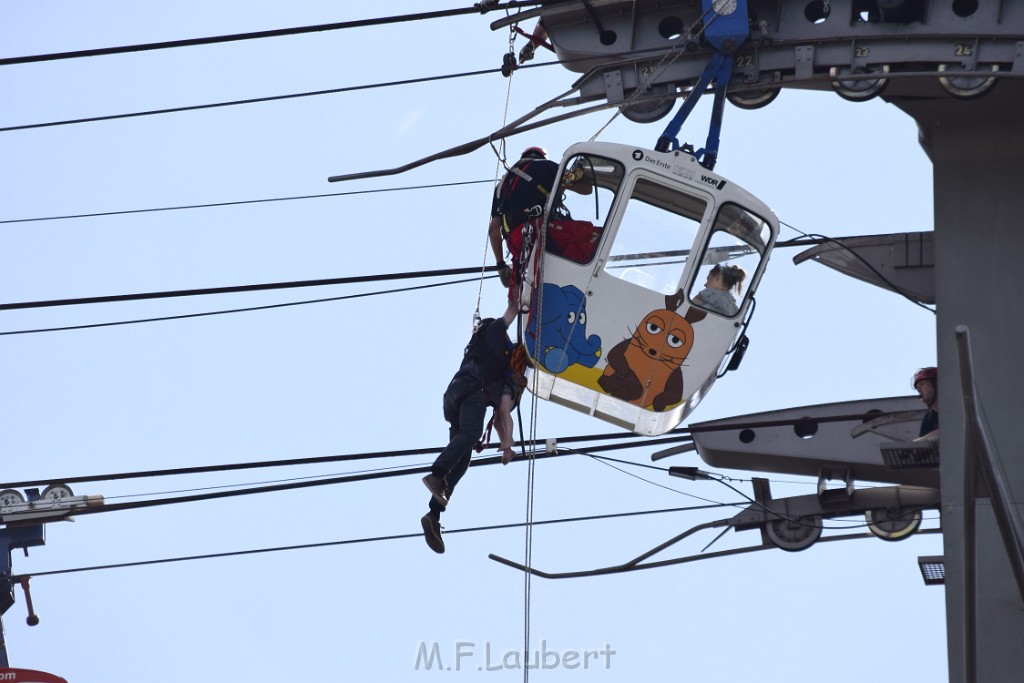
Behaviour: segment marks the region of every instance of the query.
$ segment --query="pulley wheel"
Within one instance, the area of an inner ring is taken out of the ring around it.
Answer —
[[[747,110],[752,110],[761,108],[768,105],[777,98],[780,92],[780,88],[765,88],[765,89],[742,91],[730,91],[726,93],[726,98],[730,103],[739,108]]]
[[[672,111],[675,103],[675,98],[667,96],[661,99],[653,99],[632,104],[622,109],[622,113],[625,118],[635,123],[645,124],[654,122],[662,118]],[[668,89],[662,85],[650,89],[646,96],[668,93]]]
[[[922,513],[920,509],[910,510],[899,508],[894,509],[886,508],[880,508],[866,511],[865,516],[869,531],[878,538],[889,541],[896,541],[904,539],[918,530],[922,520]]]
[[[810,516],[812,517],[782,518],[773,520],[765,525],[766,534],[773,544],[783,550],[794,552],[806,549],[821,537],[821,516]]]
[[[26,499],[22,493],[13,489],[7,489],[0,491],[0,512],[13,506],[25,502]]]
[[[958,99],[974,99],[980,97],[990,91],[995,85],[998,79],[994,76],[987,77],[970,75],[962,76],[949,75],[939,77],[939,82],[945,90]],[[956,69],[951,69],[945,64],[941,64],[938,72],[947,74],[955,73]],[[992,72],[999,72],[999,66],[994,64],[990,66]]]
[[[72,496],[72,491],[68,486],[61,484],[46,486],[41,495],[41,500],[48,502],[59,502]]]
[[[839,96],[849,101],[860,102],[867,101],[881,94],[888,85],[889,79],[885,78],[869,79],[843,79],[842,75],[850,75],[850,70],[833,67],[830,71],[832,87]],[[889,67],[887,65],[882,67],[880,73],[888,73]],[[862,73],[877,73],[870,70]]]

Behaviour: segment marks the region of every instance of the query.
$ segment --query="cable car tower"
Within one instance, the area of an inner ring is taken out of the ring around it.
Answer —
[[[649,123],[669,114],[677,98],[700,94],[713,80],[728,85],[715,93],[748,110],[769,105],[785,87],[830,91],[854,103],[880,96],[916,119],[920,142],[932,161],[935,204],[934,283],[942,429],[940,479],[950,681],[1004,681],[1024,669],[1024,568],[1024,460],[1014,452],[1024,440],[1024,423],[1012,408],[1024,382],[1018,357],[1024,330],[1024,288],[1019,273],[1024,254],[1021,220],[1024,210],[1024,2],[1017,0],[654,0],[583,0],[552,2],[493,22],[492,29],[539,19],[560,61],[581,75],[572,88],[580,104],[620,106],[629,120]],[[698,160],[710,170],[717,153],[714,129]],[[722,28],[750,33],[745,40],[715,37]],[[978,567],[985,567],[985,580],[980,582]],[[883,176],[878,182],[900,182]],[[714,117],[720,121],[720,100]]]

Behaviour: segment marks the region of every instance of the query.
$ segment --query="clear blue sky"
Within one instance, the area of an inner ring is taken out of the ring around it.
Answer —
[[[474,283],[273,310],[86,330],[0,336],[0,450],[5,481],[441,446],[447,439],[439,398],[458,362],[476,304]],[[448,535],[446,555],[432,554],[420,538],[42,577],[32,583],[40,626],[26,627],[23,596],[4,618],[11,666],[48,670],[75,683],[312,679],[331,681],[519,680],[522,670],[485,670],[487,644],[494,664],[524,643],[523,575],[488,560],[488,552],[523,559],[523,529]],[[614,577],[531,582],[531,648],[566,652],[611,649],[608,661],[530,672],[535,681],[700,681],[704,683],[946,679],[943,589],[923,586],[915,558],[942,552],[935,535],[890,544],[871,539],[815,546],[802,553],[766,552]],[[502,125],[508,81],[498,74],[260,104],[0,133],[0,221],[488,179],[496,175],[495,157],[488,149],[391,178],[331,186],[329,175],[397,165],[486,134]],[[490,189],[480,185],[118,216],[0,224],[0,301],[12,302],[476,266],[482,262]],[[498,67],[509,36],[488,30],[493,14],[202,47],[0,67],[0,127],[337,88]],[[927,230],[932,228],[931,169],[910,118],[880,100],[854,105],[830,93],[786,91],[765,110],[726,110],[718,172],[764,199],[786,224],[834,236]],[[935,362],[934,316],[900,298],[810,263],[795,267],[788,248],[774,253],[762,284],[743,368],[719,381],[692,421],[841,400],[909,394],[912,371]],[[46,546],[13,558],[20,573],[418,532],[428,495],[416,475],[369,482],[89,516],[48,526]],[[445,2],[140,3],[8,1],[0,5],[0,58],[310,25],[455,7]],[[535,520],[667,508],[738,499],[724,487],[627,467],[653,485],[579,455],[537,464]],[[533,536],[533,564],[557,572],[620,563],[725,510],[537,527]],[[392,288],[392,284],[0,312],[2,332],[246,307]],[[450,530],[525,520],[527,467],[470,469],[443,521]],[[75,492],[131,501],[163,492],[430,463],[424,456],[391,461],[75,485]],[[576,75],[554,66],[516,73],[507,108],[511,119],[569,88]],[[539,143],[555,153],[593,135],[612,115],[607,111],[511,139],[513,149]],[[611,432],[615,428],[551,404],[538,405],[536,431],[541,438]],[[599,139],[652,147],[664,124],[638,125],[618,119]],[[437,644],[447,666],[463,642],[462,671],[415,670],[419,644]],[[679,137],[702,145],[709,111],[702,103]],[[491,279],[483,284],[482,313],[496,315],[504,304],[502,288]],[[815,482],[782,476],[772,486],[776,495],[811,493]],[[718,548],[757,543],[756,531],[725,536]],[[639,448],[622,456],[646,465],[654,448]],[[697,552],[711,537],[680,545],[680,553]],[[700,465],[694,454],[661,464]]]

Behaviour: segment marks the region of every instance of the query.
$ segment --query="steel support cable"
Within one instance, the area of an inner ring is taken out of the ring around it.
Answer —
[[[250,495],[279,492],[409,475],[430,473],[430,464],[405,468],[345,475],[313,480],[293,481],[262,486],[254,486],[227,491],[199,493],[189,495],[110,504],[75,509],[71,516],[89,515],[206,501]],[[540,459],[546,459],[574,454],[567,451],[533,453],[530,458],[531,465]],[[470,465],[478,468],[482,466],[495,465],[501,463],[501,455],[474,459]]]
[[[17,57],[0,58],[0,66],[4,66],[100,56],[105,56],[173,48],[200,46],[267,38],[291,36],[314,33],[394,24],[474,14],[480,14],[479,10],[473,7],[462,7],[452,9],[391,16],[271,30],[160,42]],[[550,0],[546,2],[511,0],[496,9],[511,9],[542,4],[554,4],[569,0]]]
[[[0,483],[0,489],[47,485],[57,482],[71,484],[171,476],[181,476],[246,470],[311,465],[399,457],[406,457],[436,454],[444,447],[438,447],[374,452],[258,461],[177,468],[158,469],[119,473],[109,473],[67,477],[38,478],[12,482]],[[599,441],[610,441],[632,439],[631,443],[599,445],[589,448],[588,452],[601,452],[673,443],[690,438],[686,436],[653,440],[645,437],[639,438],[633,433],[610,433],[604,434],[570,436],[557,439],[557,443],[573,443]],[[517,446],[528,447],[530,443],[520,441]]]
[[[45,485],[59,482],[67,484],[167,476],[177,476],[264,468],[333,463],[358,460],[434,454],[440,451],[441,447],[415,449],[273,460],[117,473],[109,473],[70,477],[52,477],[0,483],[0,489]],[[588,447],[571,452],[589,454],[678,443],[691,440],[692,434],[750,428],[751,429],[794,425],[806,423],[806,417],[787,420],[776,420],[701,427],[684,427],[673,430],[658,438],[640,437],[632,433],[611,433],[563,437],[555,438],[557,444],[575,443],[597,441],[630,441],[626,443],[610,443]],[[857,420],[868,421],[877,417],[877,413],[834,416],[814,419],[818,423]],[[529,445],[521,441],[516,446]]]
[[[617,463],[634,466],[649,467],[668,474],[668,470],[663,468],[659,468],[608,457],[596,455],[584,450],[572,450],[574,453],[590,457],[594,461],[628,476],[639,480],[650,485],[667,490],[674,493],[710,503],[715,503],[716,501],[693,494],[678,490],[666,485],[647,479],[616,466],[611,463]]]
[[[100,328],[124,325],[187,319],[282,308],[296,306],[339,301],[395,293],[402,293],[466,283],[475,281],[479,278],[470,278],[437,283],[384,290],[316,299],[219,310],[203,312],[98,323],[42,328],[24,329],[0,332],[0,336],[6,336]],[[487,276],[482,279],[491,279],[496,276]]]
[[[808,522],[804,522],[802,518],[789,516],[778,511],[772,509],[736,488],[727,482],[732,478],[721,475],[709,474],[706,479],[721,484],[746,500],[747,503],[740,502],[730,505],[734,507],[745,509],[751,506],[755,506],[768,515],[784,519],[789,523],[810,528],[820,528],[824,530],[844,530],[870,527],[871,523],[863,522],[846,524],[835,526],[818,525]],[[585,450],[573,449],[563,449],[564,451],[587,456],[621,473],[657,487],[685,496],[717,505],[716,501],[672,488],[643,478],[610,463],[617,463],[637,467],[644,467],[668,473],[669,470],[648,465],[604,456],[593,455]],[[908,515],[912,515],[923,510],[923,508],[913,507],[902,515],[893,519],[904,518]],[[852,512],[842,516],[855,516],[862,513]]]
[[[865,258],[855,250],[851,248],[838,239],[817,233],[806,233],[796,228],[790,224],[780,221],[780,224],[785,226],[801,234],[808,239],[819,239],[821,243],[828,243],[836,245],[850,254],[858,260],[894,292],[905,298],[915,305],[925,310],[937,315],[937,310],[929,307],[915,299],[893,283],[887,278],[872,264]]]
[[[221,491],[147,500],[119,503],[76,509],[72,516],[106,513],[134,509],[138,509],[205,501],[249,495],[272,493],[316,487],[395,477],[416,474],[425,474],[430,472],[430,465],[424,465],[395,470],[336,476],[323,479],[298,481],[262,486],[256,486],[227,491]],[[500,456],[489,456],[473,460],[472,465],[476,467],[500,463]],[[537,457],[556,457],[567,454],[558,453],[547,453]]]
[[[47,122],[0,127],[0,133],[86,123],[126,119],[173,113],[179,113],[251,104],[264,103],[332,94],[336,94],[387,87],[417,84],[473,76],[493,74],[501,71],[500,67],[438,76],[421,77],[396,81],[335,88],[308,92],[270,96],[196,105],[189,105],[137,112],[97,116]],[[544,66],[555,62],[533,65]]]
[[[477,267],[419,271],[296,281],[266,283],[220,287],[174,290],[129,294],[6,303],[0,304],[0,311],[33,309],[77,305],[134,301],[264,291],[367,283],[385,281],[459,275],[475,275],[480,271]],[[485,270],[496,270],[493,266]]]
[[[168,558],[35,572],[27,575],[20,575],[12,578],[16,581],[24,577],[33,578],[121,568],[128,568],[180,562],[222,558],[329,547],[415,538],[422,538],[422,532],[400,534],[273,547]],[[550,520],[534,521],[534,525],[549,525],[603,520],[682,512],[687,512],[731,506],[734,504],[721,504],[690,506],[684,507],[562,518]],[[445,534],[471,533],[509,529],[522,527],[524,523],[518,522],[445,530]]]
[[[276,202],[293,201],[390,192],[429,189],[436,189],[493,182],[490,180],[474,180],[432,184],[328,193],[219,202],[212,203],[111,211],[26,218],[0,220],[0,225],[7,224],[102,217],[159,212],[223,207]]]
[[[357,294],[281,303],[202,312],[198,313],[183,314],[97,323],[4,331],[0,331],[0,336],[7,336],[101,328],[125,325],[188,319],[255,311],[331,302],[387,294],[408,292],[478,281],[478,277],[464,279],[432,284],[366,292]],[[496,270],[497,266],[488,268],[485,265],[479,279],[491,279],[496,276],[487,277],[482,274],[488,270]]]
[[[166,108],[162,109],[87,117],[38,123],[0,127],[0,133],[86,123],[90,123],[184,112],[278,101],[391,87],[420,84],[424,83],[493,74],[502,72],[502,67],[422,77],[393,81],[342,87],[322,90],[211,103]],[[587,57],[567,60],[557,60],[517,66],[516,69],[533,69],[551,66],[563,66],[592,58]],[[634,50],[620,53],[622,57],[649,52],[649,50]]]

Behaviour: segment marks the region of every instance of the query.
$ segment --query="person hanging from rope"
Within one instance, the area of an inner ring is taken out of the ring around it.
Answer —
[[[512,166],[496,188],[492,203],[488,232],[489,241],[496,260],[499,277],[503,285],[509,288],[509,301],[516,299],[536,236],[543,219],[543,212],[558,175],[558,164],[548,159],[546,149],[534,146],[524,150],[519,161]],[[561,187],[586,195],[592,191],[592,185],[588,182],[563,183]],[[504,261],[503,240],[508,249],[512,263],[508,264]]]
[[[445,391],[443,398],[443,414],[449,425],[450,440],[431,466],[431,471],[422,481],[430,492],[429,512],[420,519],[426,543],[435,553],[444,553],[445,547],[441,533],[440,516],[446,509],[453,491],[469,467],[473,450],[484,431],[485,414],[489,406],[495,410],[493,421],[499,434],[503,465],[514,457],[511,411],[518,401],[526,381],[521,369],[512,369],[517,345],[511,342],[507,330],[518,314],[518,308],[510,303],[502,318],[481,320],[465,349],[462,363]]]

